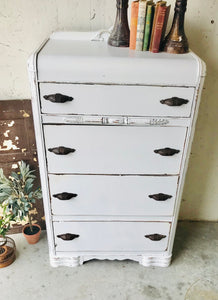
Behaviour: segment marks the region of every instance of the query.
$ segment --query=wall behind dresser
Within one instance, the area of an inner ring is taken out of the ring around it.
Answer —
[[[33,51],[52,31],[61,30],[70,30],[87,31],[108,28],[113,24],[115,13],[115,0],[38,0],[0,0],[0,100],[19,99],[30,99],[30,92],[26,67],[27,58]],[[218,13],[218,0],[189,0],[186,16],[186,32],[189,39],[191,49],[207,63],[207,77],[203,93],[191,157],[184,191],[180,219],[201,220],[218,220],[218,149],[218,124],[217,120],[218,104],[217,98],[218,92],[218,82],[217,78],[218,64],[217,52],[218,46],[218,31],[217,27]],[[169,25],[173,17],[174,0],[167,0],[172,5]]]

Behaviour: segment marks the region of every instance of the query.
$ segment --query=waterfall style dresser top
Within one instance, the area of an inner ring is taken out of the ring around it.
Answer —
[[[32,93],[32,103],[37,144],[50,257],[51,266],[77,266],[92,258],[118,260],[129,259],[137,261],[144,266],[168,266],[170,263],[182,192],[205,74],[205,64],[193,53],[178,55],[163,53],[138,52],[123,48],[115,48],[108,45],[106,41],[93,39],[93,33],[75,33],[65,32],[53,34],[31,57],[28,64]]]

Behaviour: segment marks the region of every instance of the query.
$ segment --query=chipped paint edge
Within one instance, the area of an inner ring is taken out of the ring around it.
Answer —
[[[191,52],[192,56],[197,60],[198,64],[198,69],[199,75],[198,82],[196,85],[194,99],[194,105],[192,109],[192,113],[190,117],[191,121],[189,128],[188,126],[187,138],[188,142],[186,142],[184,150],[184,156],[182,160],[182,164],[180,173],[180,177],[178,185],[178,194],[176,204],[174,210],[174,221],[173,219],[169,240],[169,245],[168,249],[169,253],[172,253],[174,242],[177,226],[181,204],[182,197],[186,178],[186,174],[188,169],[188,165],[190,157],[195,130],[200,104],[201,96],[204,84],[206,73],[206,65],[204,61],[200,59],[197,55]]]
[[[38,154],[38,160],[40,169],[41,169],[40,173],[41,185],[43,197],[44,210],[47,217],[45,220],[46,224],[49,253],[50,257],[53,257],[55,255],[54,242],[54,237],[52,233],[53,231],[51,219],[52,219],[51,212],[49,197],[49,189],[48,182],[46,161],[44,144],[43,135],[44,137],[41,120],[39,96],[37,78],[37,58],[38,54],[44,45],[47,43],[48,39],[46,39],[40,46],[29,58],[27,63],[28,65],[28,73],[31,90],[31,96],[32,94],[31,100],[33,115],[35,135],[36,139],[36,143],[38,151],[37,156]]]

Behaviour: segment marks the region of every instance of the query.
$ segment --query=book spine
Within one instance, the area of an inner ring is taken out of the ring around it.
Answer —
[[[167,25],[170,11],[171,7],[171,5],[169,5],[168,7],[167,5],[166,13],[164,21],[163,29],[161,39],[161,45],[165,36]]]
[[[160,52],[159,51],[161,38],[162,37],[162,33],[166,11],[167,7],[165,6],[160,6],[158,10],[156,22],[154,30],[153,43],[152,45],[151,52],[156,53]]]
[[[136,46],[136,42],[137,28],[138,15],[139,5],[139,1],[133,1],[131,5],[131,16],[130,33],[130,49],[135,50]]]
[[[143,46],[144,34],[145,25],[146,9],[146,5],[147,1],[140,0],[139,3],[138,19],[137,28],[136,45],[136,50],[138,51],[142,51]]]
[[[149,44],[151,35],[151,31],[153,19],[154,9],[153,5],[148,5],[147,8],[146,18],[145,25],[145,31],[144,38],[143,51],[147,51],[149,47]]]
[[[154,14],[152,26],[151,33],[150,43],[149,47],[149,51],[151,51],[153,42],[154,30],[156,22],[158,7],[159,9],[159,1],[158,1],[155,6],[154,9]]]

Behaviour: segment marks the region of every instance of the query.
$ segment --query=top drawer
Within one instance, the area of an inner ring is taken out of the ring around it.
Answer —
[[[162,87],[134,86],[110,85],[93,85],[71,84],[63,84],[41,83],[40,86],[40,94],[42,113],[75,114],[89,114],[112,115],[152,116],[169,117],[189,117],[194,97],[194,88]],[[59,94],[73,98],[73,100],[62,103],[53,102],[54,98],[58,101],[67,100],[59,95],[56,97],[46,97],[44,96],[54,95]],[[163,103],[159,101],[169,99]]]

